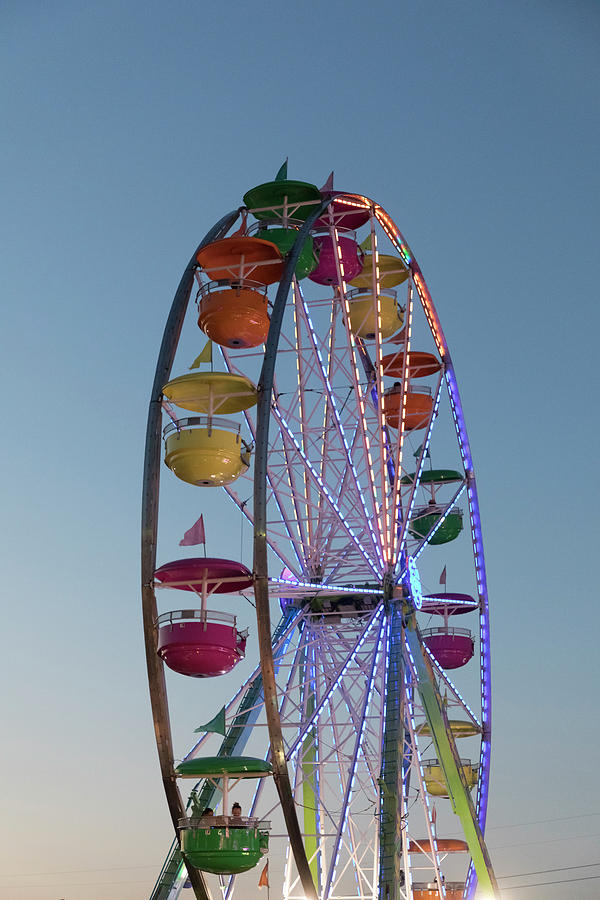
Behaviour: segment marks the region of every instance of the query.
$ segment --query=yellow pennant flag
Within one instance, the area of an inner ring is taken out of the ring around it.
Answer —
[[[212,342],[213,341],[209,340],[201,352],[196,358],[190,367],[190,371],[194,369],[199,368],[200,364],[205,363],[212,363]]]

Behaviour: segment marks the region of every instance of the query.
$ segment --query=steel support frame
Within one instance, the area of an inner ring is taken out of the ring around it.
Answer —
[[[221,218],[206,235],[191,258],[180,280],[165,327],[156,367],[147,420],[142,497],[141,556],[141,577],[142,609],[148,678],[153,719],[162,780],[172,821],[178,838],[178,820],[186,814],[174,772],[173,751],[164,668],[164,664],[157,653],[155,622],[158,614],[154,585],[158,523],[159,487],[161,453],[162,391],[169,378],[189,301],[197,260],[197,253],[206,245],[225,235],[238,216],[240,211],[235,210]],[[197,900],[211,900],[202,874],[190,865],[189,876]]]

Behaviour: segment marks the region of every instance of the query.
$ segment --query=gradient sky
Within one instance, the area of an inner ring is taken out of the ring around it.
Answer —
[[[494,740],[488,840],[498,876],[598,862],[598,584],[597,397],[600,6],[592,0],[493,0],[254,3],[5,1],[0,12],[3,189],[2,248],[3,317],[1,362],[7,397],[1,467],[4,588],[2,794],[4,828],[0,851],[0,899],[13,900],[146,900],[172,836],[159,776],[145,673],[139,593],[139,525],[142,458],[148,398],[164,321],[181,272],[203,233],[251,187],[271,178],[287,155],[291,177],[321,184],[334,168],[337,186],[381,201],[403,230],[428,280],[455,361],[478,477],[492,611]],[[507,900],[597,897],[599,880],[504,891]],[[227,527],[203,498],[210,553],[229,556]],[[600,868],[505,880],[504,885],[600,875]],[[182,753],[203,710],[189,710],[174,734]]]

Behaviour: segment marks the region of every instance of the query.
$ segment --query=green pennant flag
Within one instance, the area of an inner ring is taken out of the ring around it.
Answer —
[[[200,364],[205,363],[212,363],[212,342],[213,341],[209,340],[201,352],[196,358],[190,367],[190,371],[191,370],[199,368]]]
[[[423,449],[423,445],[422,443],[413,454],[414,458],[418,458],[420,456]],[[427,449],[425,454],[425,458],[430,458],[430,454],[429,449]]]
[[[278,182],[287,180],[287,172],[288,160],[287,157],[285,161],[280,168],[275,178],[275,181]]]
[[[207,732],[217,733],[225,736],[226,731],[225,724],[225,706],[218,712],[216,716],[207,723],[198,727],[194,731],[194,733]]]

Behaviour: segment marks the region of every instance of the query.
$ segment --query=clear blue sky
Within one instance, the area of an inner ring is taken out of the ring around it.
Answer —
[[[448,338],[461,388],[478,476],[492,605],[495,731],[489,841],[499,876],[599,861],[598,746],[597,356],[600,9],[596,2],[548,0],[278,3],[37,2],[6,1],[0,14],[3,317],[1,362],[6,393],[2,466],[4,591],[2,793],[4,832],[0,852],[0,899],[9,900],[145,900],[171,838],[170,825],[159,779],[145,676],[138,581],[140,485],[147,402],[164,320],[183,267],[204,232],[252,186],[270,178],[287,155],[291,176],[321,184],[334,168],[337,186],[377,198],[398,222],[424,270]],[[565,885],[505,892],[518,900],[565,897]],[[215,555],[227,544],[226,531],[206,500]],[[595,898],[600,881],[581,881],[568,888],[570,898]],[[182,752],[197,714],[192,710],[177,737]],[[534,881],[600,873],[585,869],[528,879]]]

